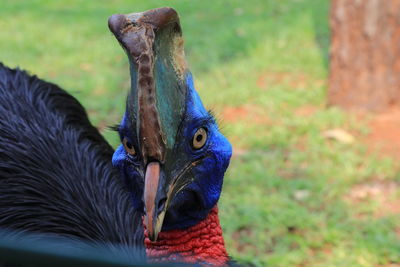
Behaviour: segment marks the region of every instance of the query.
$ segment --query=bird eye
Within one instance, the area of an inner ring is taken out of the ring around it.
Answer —
[[[125,149],[127,153],[131,155],[135,155],[136,153],[135,149],[132,143],[126,138],[123,139],[123,144]]]
[[[206,129],[202,128],[199,128],[194,135],[192,142],[192,145],[194,149],[199,149],[203,147],[207,140],[207,133]]]

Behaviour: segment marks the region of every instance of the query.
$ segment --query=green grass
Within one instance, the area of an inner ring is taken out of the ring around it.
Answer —
[[[328,108],[325,103],[329,37],[328,14],[329,4],[327,0],[310,0],[188,1],[67,1],[7,1],[0,10],[0,61],[10,66],[18,66],[58,84],[76,96],[88,110],[92,121],[114,146],[119,139],[105,127],[117,123],[121,117],[129,82],[127,60],[122,50],[107,29],[107,17],[115,13],[127,13],[167,5],[174,7],[180,14],[184,32],[186,52],[198,90],[206,106],[213,109],[220,119],[223,131],[233,143],[235,153],[226,177],[220,205],[221,220],[228,249],[233,258],[261,266],[384,266],[400,263],[400,214],[387,213],[377,216],[377,211],[384,209],[377,199],[355,200],[349,197],[354,187],[359,184],[400,182],[400,177],[397,173],[399,166],[395,161],[368,153],[360,138],[350,145],[325,139],[321,132],[334,128],[342,128],[363,138],[368,131],[367,123],[336,108]],[[400,194],[398,190],[389,197],[399,200]]]

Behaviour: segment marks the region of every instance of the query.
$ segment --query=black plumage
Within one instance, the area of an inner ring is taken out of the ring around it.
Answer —
[[[54,84],[49,83],[18,69],[9,69],[0,63],[0,227],[16,230],[53,234],[73,239],[81,239],[99,244],[121,244],[136,248],[140,254],[144,255],[143,242],[143,231],[141,214],[135,213],[130,200],[130,196],[120,181],[118,172],[113,169],[111,162],[113,150],[100,134],[96,128],[91,125],[84,109],[76,99]]]

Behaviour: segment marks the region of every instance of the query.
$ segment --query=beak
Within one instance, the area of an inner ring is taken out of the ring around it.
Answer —
[[[121,14],[112,15],[109,19],[109,28],[126,52],[130,63],[131,85],[127,100],[127,113],[132,125],[132,130],[136,132],[137,141],[145,168],[145,185],[143,198],[146,210],[145,223],[150,240],[155,241],[161,229],[169,202],[173,198],[174,190],[178,188],[164,172],[167,152],[172,153],[180,126],[185,114],[188,86],[185,79],[190,73],[187,67],[184,54],[182,34],[178,15],[174,9],[166,7],[151,10],[140,13],[134,13],[125,15]]]
[[[145,224],[148,234],[148,236],[151,241],[157,241],[158,234],[161,230],[164,218],[166,211],[166,199],[162,189],[163,181],[160,182],[161,173],[160,170],[160,162],[150,162],[147,166],[145,176],[144,199],[146,212],[145,219]]]

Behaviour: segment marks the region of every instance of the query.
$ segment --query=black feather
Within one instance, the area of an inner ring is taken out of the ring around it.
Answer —
[[[23,231],[54,234],[73,239],[82,239],[106,244],[110,243],[137,247],[144,256],[141,214],[136,214],[132,207],[129,196],[119,178],[119,173],[111,166],[112,149],[95,127],[91,125],[84,109],[75,98],[54,84],[49,83],[18,69],[9,69],[0,63],[0,227]]]

